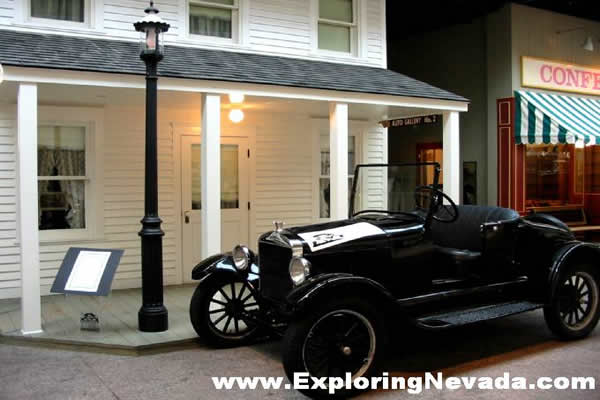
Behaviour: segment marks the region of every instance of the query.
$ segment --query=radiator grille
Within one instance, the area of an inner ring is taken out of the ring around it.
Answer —
[[[292,284],[289,275],[289,263],[292,257],[292,252],[291,248],[283,247],[279,245],[271,243],[267,241],[260,241],[259,246],[260,268],[260,288],[262,296],[275,300],[283,300],[292,288]]]

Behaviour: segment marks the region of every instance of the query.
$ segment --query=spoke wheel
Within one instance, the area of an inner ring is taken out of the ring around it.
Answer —
[[[282,343],[283,366],[288,378],[293,381],[295,373],[308,373],[312,378],[339,377],[344,379],[348,373],[354,379],[362,377],[376,376],[379,372],[387,345],[388,337],[383,314],[374,304],[378,303],[373,299],[354,296],[340,296],[333,298],[325,298],[317,299],[311,308],[293,320],[288,327]],[[299,390],[310,397],[327,398],[346,398],[361,390],[344,388],[336,391],[333,396],[326,390],[321,388],[316,390],[306,389]]]
[[[315,377],[343,377],[347,372],[351,373],[353,378],[361,376],[367,371],[373,360],[376,344],[375,332],[373,326],[363,315],[351,310],[340,310],[330,312],[322,317],[314,324],[306,338],[302,350],[305,370]]]
[[[234,281],[224,278],[214,278],[201,282],[194,293],[190,305],[190,316],[193,327],[200,337],[212,345],[219,347],[230,347],[245,344],[256,335],[258,328],[247,315],[258,314],[260,310],[257,299],[258,295],[251,283],[244,281]]]
[[[594,316],[598,307],[598,286],[593,277],[588,272],[580,271],[566,278],[559,290],[558,298],[559,302],[559,310],[563,323],[569,328],[575,330],[581,329],[588,325],[591,320]]]
[[[548,327],[561,339],[569,340],[582,338],[588,335],[596,326],[600,317],[600,293],[597,269],[589,265],[577,265],[564,272],[560,280],[554,298],[550,304],[544,308],[544,314]]]
[[[225,284],[216,290],[209,301],[208,311],[210,327],[218,334],[227,337],[242,337],[255,327],[243,315],[258,310],[258,304],[254,295],[254,289],[250,287],[247,282],[231,282]]]

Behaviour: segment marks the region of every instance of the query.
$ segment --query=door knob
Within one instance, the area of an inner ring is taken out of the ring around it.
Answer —
[[[185,211],[187,212],[184,212],[184,222],[187,224],[191,223],[190,222],[190,216],[189,211]]]

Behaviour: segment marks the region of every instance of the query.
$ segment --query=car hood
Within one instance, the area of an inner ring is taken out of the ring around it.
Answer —
[[[393,218],[385,218],[376,220],[359,218],[350,219],[283,229],[279,234],[289,240],[297,240],[302,241],[305,253],[329,253],[333,251],[342,251],[348,248],[354,248],[366,246],[381,246],[381,242],[386,242],[390,238],[400,237],[406,235],[413,235],[418,232],[424,232],[423,222],[416,220],[412,221]]]

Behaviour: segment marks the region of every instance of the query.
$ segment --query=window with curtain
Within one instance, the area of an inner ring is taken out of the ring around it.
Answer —
[[[353,30],[355,26],[355,20],[353,0],[319,0],[318,38],[318,47],[319,49],[350,53],[352,52],[352,40]]]
[[[86,229],[85,191],[86,187],[86,127],[59,126],[38,126],[38,190],[39,212],[39,230]]]
[[[233,38],[233,25],[237,19],[238,0],[216,0],[196,1],[198,0],[189,2],[189,33],[195,35],[209,36],[229,39]]]
[[[330,218],[330,158],[329,137],[324,135],[320,136],[320,165],[319,188],[319,218]],[[353,175],[356,163],[355,140],[355,136],[348,136],[348,181],[349,197],[350,195],[354,177]]]
[[[76,22],[84,22],[85,16],[85,0],[31,0],[30,6],[31,12],[31,17]]]

